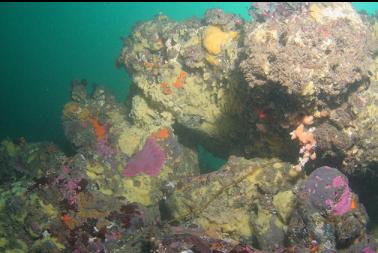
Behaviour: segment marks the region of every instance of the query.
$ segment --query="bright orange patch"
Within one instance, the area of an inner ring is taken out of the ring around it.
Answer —
[[[357,201],[355,197],[352,197],[351,206],[350,207],[351,209],[355,209],[357,206]]]
[[[92,117],[91,116],[89,120],[91,121],[93,127],[98,141],[105,140],[106,136],[106,131],[105,127],[100,124],[96,118]]]
[[[188,74],[184,71],[181,71],[179,75],[179,78],[182,79],[186,77],[187,75]]]
[[[75,222],[72,218],[72,217],[67,214],[64,214],[61,219],[62,219],[62,220],[66,226],[70,229],[73,229],[75,226]]]
[[[155,137],[161,139],[165,139],[169,137],[169,129],[166,127],[158,131],[154,134]]]
[[[184,82],[187,75],[188,74],[184,71],[181,71],[175,82],[173,84],[174,87],[179,88],[183,88]]]
[[[63,222],[67,223],[68,222],[72,221],[72,219],[68,214],[64,214],[62,217]]]
[[[173,86],[176,88],[183,88],[183,83],[178,80],[175,80],[177,81],[173,83]]]

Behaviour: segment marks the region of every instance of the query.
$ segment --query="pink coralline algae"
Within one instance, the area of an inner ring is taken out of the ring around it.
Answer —
[[[67,180],[64,184],[60,191],[63,196],[63,198],[67,200],[70,205],[72,205],[76,203],[76,199],[77,193],[76,193],[80,186],[79,186],[81,179],[77,179],[73,178],[74,179]]]
[[[130,176],[134,176],[140,173],[144,173],[150,176],[158,176],[163,166],[165,157],[162,148],[158,145],[153,137],[148,138],[143,147],[128,163],[126,167],[123,172],[123,176],[129,177]]]
[[[376,251],[377,250],[373,249],[369,246],[367,247],[366,247],[361,251],[364,253],[375,253]]]
[[[332,215],[339,216],[343,215],[352,209],[353,209],[352,198],[353,200],[353,194],[348,184],[348,179],[340,172],[336,169],[326,166],[317,169],[311,173],[307,180],[302,187],[302,198],[307,199],[314,207],[331,211]]]
[[[344,188],[343,192],[341,196],[337,202],[332,205],[332,210],[334,214],[339,216],[344,214],[350,210],[352,206],[352,194],[348,185],[347,181],[342,179],[339,175],[339,180],[338,181],[342,180],[342,181],[338,183],[334,183],[338,178],[334,178],[333,183],[333,185],[338,185],[333,187],[337,188]]]
[[[63,198],[64,199],[71,205],[77,204],[76,203],[77,199],[77,192],[81,190],[82,190],[81,185],[83,179],[80,177],[76,177],[72,175],[72,171],[69,166],[63,166],[62,170],[58,176],[54,179],[53,185],[57,186],[59,189],[59,191]]]
[[[100,154],[103,158],[108,160],[112,158],[116,153],[116,151],[111,147],[107,144],[105,140],[99,140],[96,144],[96,149],[98,154]]]

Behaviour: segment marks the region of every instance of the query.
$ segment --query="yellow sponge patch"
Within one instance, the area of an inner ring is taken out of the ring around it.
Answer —
[[[237,32],[232,31],[228,32],[224,32],[219,28],[215,26],[208,26],[205,32],[203,43],[204,46],[209,53],[216,55],[220,53],[222,49],[222,47],[230,42],[237,36]]]

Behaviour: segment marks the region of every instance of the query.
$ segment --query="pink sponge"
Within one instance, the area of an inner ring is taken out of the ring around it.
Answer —
[[[142,172],[150,176],[158,176],[162,167],[164,163],[165,156],[163,151],[157,143],[153,137],[149,137],[145,143],[143,147],[128,163],[123,172],[123,176],[134,176]]]

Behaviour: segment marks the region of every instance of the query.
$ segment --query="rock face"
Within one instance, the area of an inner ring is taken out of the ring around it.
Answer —
[[[275,159],[256,159],[248,160],[236,157],[231,157],[226,165],[216,172],[178,181],[174,192],[167,198],[166,203],[171,219],[179,221],[188,221],[201,227],[216,237],[225,239],[229,237],[251,243],[253,237],[257,237],[260,247],[267,249],[271,249],[276,246],[284,247],[284,227],[292,211],[291,207],[294,200],[291,190],[294,185],[294,181],[290,181],[289,173],[291,165]],[[277,245],[271,245],[271,238],[275,241]]]
[[[378,149],[378,94],[378,80],[373,80],[368,88],[355,93],[349,100],[349,104],[351,109],[351,114],[354,116],[352,121],[348,123],[344,132],[348,133],[352,137],[353,145],[349,145],[350,149],[347,149],[345,157],[343,161],[343,167],[347,171],[352,173],[369,171],[375,173],[378,163],[378,159],[377,155]]]
[[[187,132],[195,134],[204,139],[207,146],[222,153],[226,153],[237,140],[232,137],[245,130],[240,116],[244,102],[245,95],[243,81],[240,74],[236,76],[238,55],[241,50],[239,46],[243,21],[234,15],[226,14],[220,9],[207,11],[205,21],[195,19],[180,23],[169,20],[167,16],[158,16],[153,20],[142,23],[135,28],[132,34],[126,41],[119,60],[120,64],[125,66],[132,78],[135,85],[131,110],[133,119],[142,125],[149,121],[165,121],[169,119],[171,123],[176,123]],[[142,116],[144,112],[138,109],[143,104],[157,115],[155,119],[148,119]]]
[[[373,109],[363,113],[358,110],[356,103],[363,103],[355,97],[367,96],[372,108],[378,103],[368,90],[375,90],[376,68],[373,58],[377,49],[376,21],[368,21],[360,17],[348,3],[337,3],[325,4],[315,3],[290,8],[290,13],[285,3],[259,4],[251,11],[258,16],[265,13],[262,23],[254,23],[246,27],[244,42],[245,58],[240,65],[246,79],[252,89],[250,99],[255,106],[260,104],[269,109],[277,124],[283,127],[295,128],[298,124],[298,114],[315,116],[314,126],[314,133],[318,145],[317,152],[323,160],[332,160],[337,161],[334,165],[349,173],[368,169],[376,164],[375,158],[365,156],[357,161],[350,155],[358,150],[369,152],[361,144],[353,145],[356,140],[367,138],[370,143],[377,143],[361,131],[355,131],[361,128],[361,117],[366,118],[366,113],[372,114]],[[368,124],[375,124],[374,116],[369,116]],[[265,101],[274,95],[275,99]],[[370,147],[375,150],[374,144]],[[369,132],[375,131],[373,127]]]
[[[130,115],[137,126],[165,124],[175,128],[185,143],[192,146],[200,143],[213,152],[225,157],[231,154],[246,157],[278,157],[287,161],[304,165],[307,158],[297,154],[299,150],[296,141],[291,141],[289,133],[301,124],[303,117],[312,115],[315,119],[313,124],[304,130],[313,132],[317,144],[308,153],[321,162],[310,162],[309,166],[322,166],[333,160],[332,166],[336,166],[349,173],[368,170],[377,163],[369,152],[374,153],[374,144],[370,144],[371,149],[366,150],[366,144],[359,143],[369,135],[360,130],[362,123],[374,125],[373,109],[361,120],[356,97],[374,90],[377,68],[374,58],[378,43],[376,19],[360,16],[349,3],[314,3],[308,4],[260,3],[251,8],[251,15],[258,21],[250,23],[219,9],[208,10],[203,21],[194,19],[179,23],[170,20],[165,16],[158,16],[153,20],[139,24],[126,40],[118,64],[125,66],[135,85],[131,94]],[[372,106],[376,103],[374,95],[369,95]],[[361,153],[357,160],[351,156],[357,152]],[[368,131],[374,137],[375,129]]]
[[[244,43],[247,57],[241,64],[244,75],[251,87],[269,85],[275,83],[285,88],[288,94],[294,94],[304,101],[311,102],[311,106],[331,105],[336,103],[345,95],[351,92],[355,86],[368,78],[368,68],[372,61],[372,33],[348,3],[340,4],[321,4],[315,3],[298,11],[281,22],[273,18],[261,24],[254,24],[247,29]]]

